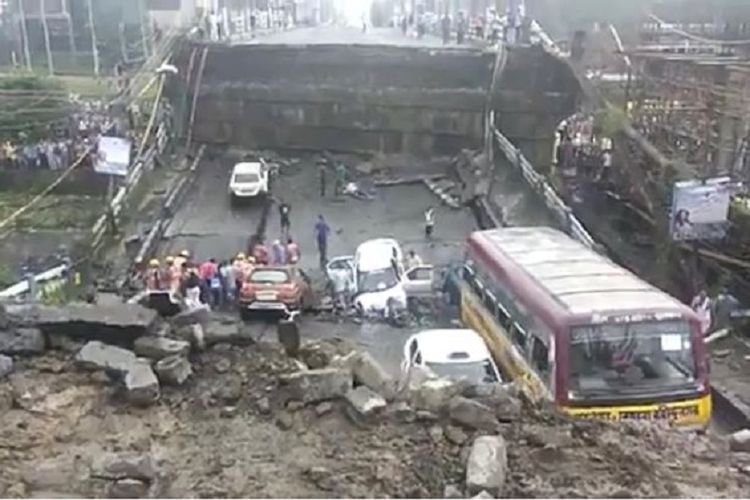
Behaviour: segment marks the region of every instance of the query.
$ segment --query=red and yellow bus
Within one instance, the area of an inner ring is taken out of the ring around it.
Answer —
[[[515,381],[531,400],[550,399],[570,415],[619,421],[623,419],[665,419],[675,424],[698,428],[706,427],[712,414],[708,377],[708,360],[698,318],[690,308],[599,254],[551,227],[499,229],[475,232],[469,238],[461,288],[461,315],[463,322],[481,334],[506,377]]]

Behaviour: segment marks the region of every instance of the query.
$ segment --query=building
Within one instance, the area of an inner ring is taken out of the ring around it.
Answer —
[[[200,13],[208,7],[208,1],[204,0],[145,0],[151,23],[156,25],[163,29],[167,29],[175,27],[180,28],[189,26],[196,22]]]

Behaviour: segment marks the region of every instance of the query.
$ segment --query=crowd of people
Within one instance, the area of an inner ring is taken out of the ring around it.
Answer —
[[[577,114],[561,123],[557,131],[555,150],[555,163],[566,191],[576,198],[578,189],[584,183],[592,183],[606,184],[611,180],[613,161],[613,143],[611,139],[597,134],[593,116]]]
[[[4,141],[0,150],[0,167],[4,169],[41,170],[60,170],[69,166],[91,148],[91,152],[84,160],[84,166],[92,167],[96,156],[96,146],[101,135],[121,136],[128,134],[128,125],[115,115],[110,108],[100,101],[83,101],[74,96],[71,100],[71,106],[77,110],[64,121],[49,126],[47,137],[40,139],[31,138],[24,132],[19,133],[16,138]]]
[[[421,38],[427,34],[440,36],[445,44],[451,42],[454,32],[456,43],[463,44],[467,39],[486,40],[495,43],[505,36],[507,27],[497,10],[490,8],[485,15],[472,16],[460,9],[454,16],[446,13],[442,16],[434,12],[412,13],[401,16],[394,20],[394,25],[398,26],[404,35],[411,35]]]

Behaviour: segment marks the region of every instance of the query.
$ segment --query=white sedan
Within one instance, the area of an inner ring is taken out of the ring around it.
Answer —
[[[471,329],[437,329],[423,331],[413,335],[406,341],[404,348],[404,358],[402,364],[402,374],[405,378],[413,366],[428,368],[438,376],[456,380],[464,379],[473,384],[488,384],[501,383],[502,379],[499,371],[488,349],[480,335]]]
[[[240,199],[251,198],[267,194],[269,190],[269,169],[263,160],[249,162],[243,162],[235,165],[232,172],[229,185],[229,193],[233,201]]]

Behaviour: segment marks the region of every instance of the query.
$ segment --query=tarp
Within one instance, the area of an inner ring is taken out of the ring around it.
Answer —
[[[728,176],[700,181],[696,180],[677,182],[674,187],[670,221],[671,234],[674,240],[679,241],[720,239],[725,236],[728,223],[728,214],[731,196],[737,188],[737,184],[732,182]]]
[[[98,144],[97,158],[94,171],[105,174],[123,176],[127,175],[130,160],[131,144],[129,140],[118,137],[100,136]]]

